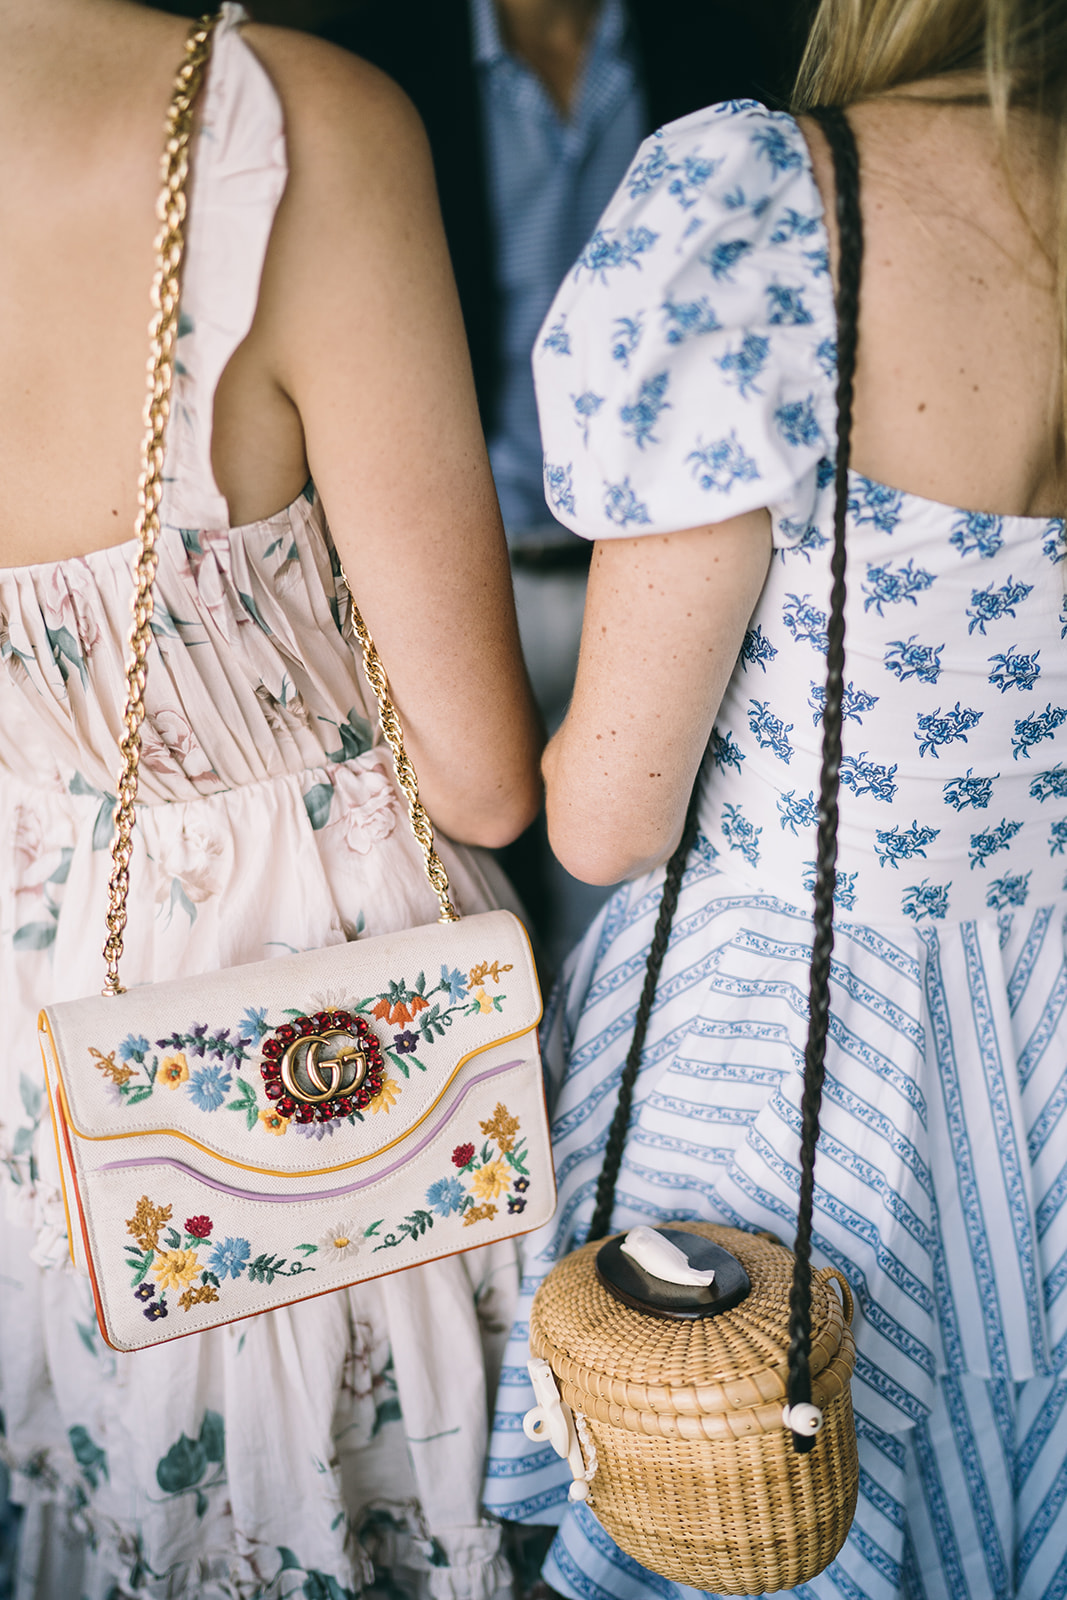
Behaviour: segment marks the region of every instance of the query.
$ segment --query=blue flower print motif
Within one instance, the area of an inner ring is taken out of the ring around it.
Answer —
[[[742,763],[745,758],[728,730],[724,735],[720,733],[718,727],[713,725],[710,742],[712,760],[715,766],[721,770],[730,767],[740,772]]]
[[[248,1240],[229,1237],[224,1240],[216,1243],[208,1259],[208,1268],[222,1280],[228,1276],[236,1279],[243,1273],[250,1256],[251,1248]]]
[[[1067,799],[1067,769],[1059,762],[1056,767],[1039,775],[1032,780],[1029,789],[1031,797],[1042,803],[1048,798]]]
[[[447,1176],[432,1183],[426,1192],[426,1203],[434,1213],[443,1218],[461,1210],[466,1196],[463,1187],[457,1179]]]
[[[1060,607],[1059,620],[1061,624],[1061,640],[1067,637],[1067,595],[1065,595]]]
[[[774,413],[774,420],[780,434],[787,443],[795,447],[814,445],[820,439],[820,432],[814,411],[813,398],[809,395],[805,400],[786,403],[778,407]]]
[[[757,666],[766,674],[767,663],[776,658],[778,651],[764,633],[760,625],[756,624],[754,628],[749,628],[744,637],[738,659],[743,669],[747,671],[749,666]]]
[[[981,559],[991,559],[1001,547],[1003,540],[1002,527],[1003,519],[996,514],[969,512],[962,514],[954,525],[949,541],[963,557],[976,552]]]
[[[589,271],[590,277],[607,286],[607,272],[632,265],[641,270],[640,257],[652,249],[660,235],[643,226],[628,229],[623,239],[609,237],[608,231],[597,230],[579,256],[573,273],[574,281],[578,280],[582,271]]]
[[[769,303],[769,326],[799,326],[811,324],[814,319],[803,303],[802,291],[798,288],[773,283],[766,286],[765,290]]]
[[[987,809],[990,803],[993,783],[1000,775],[996,774],[992,777],[973,777],[973,768],[968,768],[966,776],[950,780],[943,785],[944,802],[959,812],[969,806],[975,809]]]
[[[732,271],[739,260],[753,248],[749,240],[739,239],[719,242],[705,255],[700,258],[703,264],[708,267],[714,280],[718,282],[733,282]]]
[[[1049,520],[1046,529],[1046,536],[1042,545],[1042,551],[1046,558],[1054,564],[1060,564],[1067,556],[1067,525],[1062,519],[1054,518]]]
[[[817,232],[820,225],[820,219],[814,216],[801,214],[791,207],[787,207],[779,216],[778,220],[769,237],[770,245],[782,245],[792,238],[809,237]]]
[[[1050,855],[1064,854],[1067,849],[1067,818],[1054,822],[1051,826],[1049,836]]]
[[[838,870],[835,877],[835,885],[833,898],[835,906],[845,910],[852,910],[855,905],[855,886],[859,871],[850,873]],[[801,884],[810,893],[814,893],[817,874],[816,864],[813,860],[806,862]]]
[[[951,884],[935,885],[924,879],[921,883],[910,886],[903,891],[901,904],[903,913],[918,922],[925,918],[936,920],[945,920],[948,908],[948,894]]]
[[[972,634],[976,628],[985,636],[986,624],[1006,616],[1015,619],[1016,607],[1032,593],[1032,585],[1015,581],[1010,575],[1007,582],[998,589],[994,589],[992,583],[983,590],[972,590],[971,603],[965,613],[971,620],[968,627],[968,635]]]
[[[674,170],[680,171],[680,176],[673,178],[668,186],[668,193],[679,203],[683,210],[691,209],[698,201],[708,181],[722,165],[722,159],[713,160],[703,157],[698,152],[684,158],[683,163],[675,165]]]
[[[1011,907],[1022,907],[1028,899],[1030,872],[1024,874],[1008,875],[992,881],[987,889],[986,902],[989,909],[999,911]]]
[[[878,532],[888,535],[894,534],[902,513],[903,496],[900,491],[865,477],[857,476],[851,488],[848,499],[848,511],[857,525],[872,524]]]
[[[643,381],[636,399],[620,408],[620,417],[628,434],[633,438],[639,449],[643,449],[646,443],[658,443],[652,431],[663,409],[671,409],[671,403],[664,399],[669,383],[669,373],[665,371]]]
[[[565,326],[566,318],[564,314],[552,326],[542,341],[542,348],[553,352],[559,355],[571,355],[572,351],[569,334]]]
[[[687,302],[665,301],[661,309],[666,321],[666,342],[674,346],[683,343],[687,338],[720,331],[721,326],[706,297],[702,296],[696,300]]]
[[[918,730],[914,736],[919,742],[919,756],[930,754],[939,760],[939,750],[958,740],[966,743],[968,733],[977,726],[984,713],[972,708],[964,708],[958,700],[952,709],[943,713],[939,707],[931,713],[917,715]]]
[[[849,681],[842,691],[842,717],[844,721],[851,719],[862,725],[862,715],[878,703],[879,697],[858,689]],[[814,709],[813,724],[818,725],[824,714],[826,695],[826,684],[812,683],[808,704]]]
[[[818,277],[829,275],[829,252],[824,246],[815,249],[803,252],[804,258],[810,263],[812,275]]]
[[[650,149],[636,161],[627,174],[624,181],[631,199],[641,197],[653,191],[659,184],[667,173],[678,170],[678,164],[670,161],[661,130],[653,136]]]
[[[803,164],[800,152],[788,140],[780,128],[774,125],[755,130],[751,138],[751,143],[759,155],[768,161],[775,175],[794,170],[799,170]]]
[[[759,839],[763,829],[755,827],[745,818],[736,805],[725,804],[721,824],[721,830],[731,850],[739,851],[751,867],[756,867],[759,861]]]
[[[889,864],[896,871],[900,862],[918,856],[926,860],[925,846],[938,837],[940,829],[920,825],[914,820],[911,828],[903,829],[898,823],[888,830],[877,830],[875,848],[881,868]]]
[[[1050,702],[1043,712],[1033,712],[1026,717],[1015,722],[1012,744],[1013,756],[1016,761],[1021,756],[1029,757],[1030,750],[1045,739],[1050,738],[1067,719],[1067,709],[1059,707],[1053,709]]]
[[[446,964],[442,964],[440,982],[442,987],[448,988],[448,1004],[453,1005],[458,1003],[467,997],[468,989],[466,975],[458,969],[449,970]]]
[[[792,790],[780,795],[776,801],[783,833],[788,826],[793,836],[797,836],[798,828],[808,829],[818,825],[818,804],[811,790],[806,797],[798,796]]]
[[[624,527],[632,523],[639,525],[647,525],[651,520],[647,506],[638,499],[627,476],[620,484],[604,484],[605,496],[605,516],[616,525]]]
[[[130,1034],[125,1038],[119,1046],[119,1055],[123,1062],[135,1061],[139,1064],[143,1063],[145,1056],[151,1047],[150,1041],[142,1036]]]
[[[544,480],[546,496],[551,506],[557,511],[562,511],[571,516],[575,515],[575,498],[573,490],[572,473],[573,464],[569,462],[566,466],[551,463],[546,460],[544,464]]]
[[[189,1094],[197,1108],[206,1112],[213,1112],[221,1106],[231,1086],[231,1075],[217,1064],[208,1064],[196,1069],[189,1078],[187,1086]]]
[[[888,563],[881,566],[868,565],[866,579],[862,586],[865,597],[864,612],[875,608],[880,618],[884,615],[883,606],[889,604],[898,604],[907,601],[917,606],[916,595],[932,587],[935,580],[934,575],[924,569],[915,567],[911,558],[896,570]]]
[[[826,377],[832,378],[836,375],[837,365],[837,347],[836,340],[830,337],[825,337],[817,346],[815,352],[815,358]]]
[[[984,867],[991,856],[1008,847],[1011,841],[1022,827],[1022,822],[1003,819],[996,826],[985,831],[971,835],[970,842],[971,851],[970,862],[972,870],[976,867]]]
[[[808,642],[820,654],[825,655],[828,646],[827,629],[827,615],[812,604],[808,594],[801,596],[791,593],[787,597],[782,609],[783,624],[797,643]]]
[[[1008,652],[988,657],[993,667],[988,680],[990,684],[998,688],[1002,694],[1014,687],[1020,690],[1032,690],[1041,672],[1038,662],[1039,650],[1029,655],[1015,652],[1015,646],[1009,646]]]
[[[596,416],[604,402],[605,397],[597,395],[590,389],[577,396],[571,395],[571,400],[576,414],[575,421],[582,431],[584,444],[588,444],[589,423],[592,418]]]
[[[898,790],[895,780],[898,762],[889,767],[867,760],[868,752],[864,751],[858,757],[848,756],[842,759],[840,769],[840,784],[859,797],[869,794],[876,800],[891,804]]]
[[[735,384],[742,397],[746,399],[752,394],[762,394],[755,381],[765,367],[770,341],[764,336],[748,332],[739,347],[716,359],[716,363],[723,372],[727,382]]]
[[[829,542],[828,536],[822,533],[813,521],[802,522],[800,519],[781,517],[778,523],[779,533],[789,542],[785,548],[777,552],[784,558],[787,554],[800,555],[810,564],[812,551],[817,551]]]
[[[611,351],[612,359],[622,365],[624,370],[628,370],[630,358],[639,344],[643,331],[642,313],[638,312],[634,318],[622,317],[615,318],[613,326],[617,331],[613,334],[613,343]]]
[[[706,444],[698,436],[697,449],[689,453],[687,460],[694,464],[692,469],[699,485],[705,491],[716,490],[723,493],[729,492],[735,483],[757,480],[760,475],[754,460],[747,455],[737,439],[736,432],[732,430],[728,437]]]
[[[920,645],[915,642],[917,636],[913,634],[906,640],[890,641],[886,648],[884,662],[886,669],[897,676],[902,683],[913,676],[922,683],[937,684],[941,669],[941,654],[945,647],[944,643],[934,646]]]
[[[761,748],[770,748],[778,758],[787,764],[791,761],[793,750],[787,736],[794,724],[787,725],[771,711],[769,703],[750,698],[748,716],[749,726]]]

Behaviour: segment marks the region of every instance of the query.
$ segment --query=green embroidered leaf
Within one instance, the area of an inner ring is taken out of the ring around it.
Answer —
[[[28,923],[15,931],[12,942],[14,948],[21,951],[42,950],[51,946],[55,939],[56,925],[54,921]]]
[[[312,1253],[316,1253],[318,1248],[317,1244],[305,1244],[296,1245],[296,1249],[308,1255]]]
[[[165,1235],[165,1242],[170,1250],[175,1250],[181,1248],[181,1236],[175,1229],[169,1228]]]
[[[326,825],[333,796],[333,787],[328,783],[314,785],[303,797],[306,810],[313,829],[318,831]]]
[[[201,1276],[201,1281],[206,1284],[210,1284],[216,1288],[220,1288],[220,1281],[218,1277],[209,1270],[205,1270]]]
[[[225,1425],[221,1413],[208,1409],[205,1413],[200,1432],[199,1442],[206,1454],[208,1461],[221,1464],[224,1459]]]
[[[92,836],[92,851],[106,850],[109,846],[113,835],[113,818],[116,801],[115,797],[109,794],[105,794],[95,820]],[[92,790],[94,794],[99,791]]]
[[[390,1047],[386,1047],[386,1054],[389,1059],[403,1075],[405,1079],[409,1079],[409,1072],[407,1060],[398,1054]]]
[[[205,1473],[209,1460],[204,1448],[199,1442],[191,1440],[183,1433],[157,1465],[156,1474],[157,1483],[164,1493],[173,1494],[195,1486]]]
[[[154,1252],[150,1250],[143,1256],[131,1282],[131,1287],[135,1288],[142,1282],[153,1263],[154,1257]],[[132,1261],[128,1264],[133,1265]]]
[[[284,1275],[285,1259],[280,1259],[273,1255],[262,1254],[249,1263],[247,1268],[249,1279],[253,1281],[272,1284],[276,1275],[280,1273]]]
[[[383,1219],[379,1219],[364,1229],[364,1237],[367,1238],[374,1236],[382,1224]]]
[[[130,1091],[127,1098],[127,1103],[130,1105],[137,1104],[150,1097],[153,1091],[151,1085],[140,1085]]]

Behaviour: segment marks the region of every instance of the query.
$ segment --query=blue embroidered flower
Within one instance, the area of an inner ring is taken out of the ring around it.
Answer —
[[[201,1111],[212,1112],[222,1105],[226,1095],[230,1091],[232,1076],[217,1064],[208,1064],[198,1068],[190,1075],[187,1086],[188,1092],[194,1103]]]
[[[994,589],[991,583],[983,590],[972,590],[971,604],[964,613],[971,619],[968,629],[969,636],[976,628],[985,636],[985,624],[1007,616],[1014,619],[1017,615],[1015,609],[1032,591],[1033,585],[1015,582],[1010,575],[1007,582],[998,589]]]
[[[939,759],[939,749],[957,741],[968,742],[967,735],[978,724],[984,713],[972,708],[964,708],[958,700],[952,709],[944,713],[938,708],[933,712],[917,716],[917,731],[914,736],[919,742],[919,755],[932,754],[935,759]]]
[[[925,879],[919,884],[910,886],[903,891],[901,904],[903,913],[917,921],[927,917],[933,920],[944,920],[948,909],[948,891],[951,887],[951,882],[943,885],[932,885]]]
[[[749,726],[761,748],[770,748],[778,758],[787,764],[791,761],[793,750],[787,736],[794,724],[786,724],[772,712],[769,703],[750,698],[748,716]]]
[[[777,807],[780,817],[780,824],[783,831],[788,827],[795,838],[799,828],[807,829],[818,825],[818,804],[811,790],[806,797],[797,797],[793,790],[779,795],[777,802]]]
[[[575,498],[573,490],[572,473],[573,464],[569,463],[565,466],[550,463],[546,460],[544,464],[544,479],[546,494],[550,504],[555,510],[564,512],[572,516],[575,515]]]
[[[614,337],[615,341],[611,351],[612,359],[622,364],[625,370],[628,370],[630,356],[634,353],[644,330],[640,312],[635,318],[619,317],[614,320],[614,327],[618,330]]]
[[[632,402],[620,408],[620,416],[626,430],[636,443],[639,449],[643,449],[645,444],[658,442],[652,431],[663,409],[671,409],[671,403],[663,399],[669,385],[669,373],[664,371],[642,382],[638,395]]]
[[[724,735],[720,734],[717,726],[713,726],[710,743],[713,764],[720,769],[731,767],[740,772],[741,764],[745,758],[729,732]]]
[[[720,826],[731,850],[739,851],[752,868],[759,864],[758,842],[763,828],[755,827],[745,818],[736,805],[725,804]]]
[[[727,382],[734,382],[742,398],[748,398],[751,393],[761,395],[762,391],[754,382],[765,366],[770,341],[764,336],[748,332],[738,349],[727,352],[724,356],[716,358],[716,363],[724,373]]]
[[[770,245],[780,245],[795,237],[807,237],[817,233],[821,220],[815,216],[801,214],[791,207],[787,207],[779,214],[779,218],[769,237]]]
[[[1056,767],[1039,775],[1032,780],[1029,788],[1030,796],[1042,803],[1049,798],[1067,799],[1067,769],[1059,762]]]
[[[1003,819],[996,827],[971,835],[970,842],[971,849],[970,862],[971,868],[984,867],[991,856],[1008,847],[1011,841],[1022,827],[1022,822]]]
[[[776,658],[778,650],[765,635],[759,623],[754,628],[750,628],[745,634],[739,655],[739,660],[744,670],[750,666],[758,666],[766,674],[767,663]]]
[[[858,724],[862,724],[862,714],[871,709],[878,701],[880,697],[858,689],[849,681],[842,691],[842,721],[855,720]],[[826,689],[825,684],[812,683],[808,703],[814,709],[813,724],[817,725],[823,717],[826,698]]]
[[[869,793],[876,800],[890,804],[895,797],[897,788],[895,778],[898,762],[889,767],[866,759],[868,752],[864,751],[857,757],[847,756],[842,759],[840,767],[840,784],[849,789],[859,798]]]
[[[987,889],[986,903],[991,910],[1002,910],[1008,907],[1022,907],[1028,898],[1030,871],[1024,874],[1008,875],[992,882]]]
[[[249,1043],[264,1036],[268,1030],[266,1021],[267,1007],[246,1008],[239,1024],[239,1028],[242,1034],[247,1034]]]
[[[990,803],[993,783],[999,777],[999,773],[991,777],[972,777],[973,768],[968,768],[966,776],[950,780],[943,785],[944,802],[958,811],[970,806],[976,809],[987,809]]]
[[[1012,687],[1022,690],[1032,690],[1041,671],[1038,662],[1039,650],[1029,654],[1016,653],[1014,646],[1010,646],[1007,652],[991,656],[987,659],[995,666],[988,679],[990,684],[998,688],[1002,694]]]
[[[801,289],[772,283],[764,288],[769,301],[769,314],[768,321],[770,326],[799,326],[811,324],[814,319],[804,304]]]
[[[793,170],[799,170],[803,164],[800,151],[792,145],[779,127],[773,125],[758,129],[751,135],[751,142],[758,154],[768,161],[775,175]]]
[[[668,187],[668,193],[679,202],[683,210],[691,209],[698,201],[707,182],[722,165],[722,159],[712,160],[702,157],[698,153],[685,157],[681,165],[681,176],[673,178]],[[680,170],[676,164],[674,170]]]
[[[627,476],[621,483],[613,484],[605,483],[605,515],[611,522],[624,527],[630,524],[647,525],[651,520],[647,506],[638,499]]]
[[[894,533],[902,514],[903,496],[900,491],[862,476],[858,476],[853,480],[848,499],[848,511],[857,525],[871,524],[880,532],[890,536]]]
[[[251,1249],[249,1241],[238,1238],[229,1237],[215,1244],[208,1259],[208,1268],[221,1279],[228,1276],[236,1279],[242,1274],[250,1257]]]
[[[719,331],[721,325],[706,298],[702,296],[697,300],[686,302],[665,301],[661,308],[666,321],[666,339],[669,344],[676,345],[691,337]]]
[[[570,336],[565,327],[565,315],[554,323],[542,341],[542,348],[560,355],[568,355],[572,353],[570,341]]]
[[[737,439],[735,431],[731,430],[730,436],[705,445],[698,436],[697,447],[686,459],[694,464],[692,469],[701,488],[706,491],[714,489],[724,493],[729,492],[735,483],[757,480],[760,475],[754,460],[747,455]]]
[[[989,559],[995,555],[1003,543],[1002,525],[1004,520],[998,515],[987,513],[968,512],[962,514],[954,525],[949,542],[964,556],[976,551],[981,559]]]
[[[609,237],[607,231],[597,230],[579,256],[573,274],[576,282],[584,269],[594,278],[599,278],[601,284],[606,285],[608,271],[632,265],[641,270],[640,256],[651,250],[659,236],[646,227],[629,228],[623,239]]]
[[[1054,564],[1058,564],[1064,560],[1067,555],[1067,525],[1062,519],[1055,518],[1049,519],[1046,529],[1046,537],[1042,546],[1042,551],[1046,558]]]
[[[889,829],[876,831],[875,850],[882,868],[888,863],[896,870],[900,862],[918,856],[925,859],[925,846],[938,837],[940,829],[920,825],[914,820],[910,828],[902,829],[898,823]]]
[[[916,637],[913,633],[907,640],[889,641],[884,656],[884,664],[887,670],[897,675],[901,682],[913,677],[924,683],[937,684],[941,669],[941,654],[945,647],[944,643],[934,646],[915,644]]]
[[[858,871],[850,873],[838,870],[835,875],[834,904],[844,910],[852,910],[855,904],[855,887]],[[802,877],[802,885],[810,893],[814,893],[817,875],[816,862],[807,861]]]
[[[447,1217],[462,1209],[466,1195],[463,1187],[456,1178],[448,1177],[437,1180],[426,1190],[426,1203],[438,1216]]]
[[[449,970],[446,964],[442,964],[440,984],[442,988],[447,988],[449,1004],[456,1004],[466,998],[468,990],[466,975],[457,969]]]
[[[1052,737],[1055,732],[1067,719],[1067,709],[1059,707],[1053,709],[1050,702],[1043,712],[1033,712],[1025,718],[1016,720],[1012,742],[1013,756],[1017,761],[1021,755],[1029,758],[1030,749],[1044,740]]]
[[[588,443],[589,422],[599,411],[604,401],[604,397],[596,394],[590,389],[577,396],[571,395],[571,399],[576,413],[576,423],[581,427],[583,435],[583,442]]]
[[[1049,836],[1050,855],[1064,854],[1067,849],[1067,819],[1062,819],[1051,824]]]
[[[778,407],[774,413],[774,421],[781,435],[788,444],[797,447],[814,445],[820,439],[820,432],[814,411],[813,398],[809,395],[805,400],[786,403]]]
[[[741,238],[732,240],[719,242],[705,255],[700,258],[702,263],[709,269],[715,281],[733,282],[732,271],[739,260],[753,248],[750,242]]]
[[[808,594],[801,596],[791,593],[787,597],[782,609],[782,622],[797,643],[808,642],[819,653],[824,656],[828,647],[827,630],[827,615],[812,605]]]
[[[119,1055],[122,1061],[127,1062],[132,1060],[142,1065],[146,1054],[151,1048],[150,1041],[143,1036],[130,1034],[122,1042],[119,1047]]]
[[[864,602],[864,612],[874,607],[881,618],[884,614],[882,608],[885,604],[897,604],[907,601],[917,606],[917,594],[929,589],[935,581],[934,575],[924,569],[914,567],[914,560],[910,559],[896,570],[888,563],[881,566],[868,565],[863,591],[867,597]]]

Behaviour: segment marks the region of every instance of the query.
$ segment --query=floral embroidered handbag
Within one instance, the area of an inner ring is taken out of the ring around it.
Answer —
[[[190,35],[168,118],[139,506],[133,616],[106,939],[107,982],[100,996],[44,1008],[38,1024],[74,1259],[91,1277],[101,1333],[115,1349],[134,1350],[530,1230],[552,1216],[555,1191],[537,1035],[542,1003],[528,940],[519,920],[505,910],[458,918],[378,656],[353,602],[352,619],[430,881],[442,908],[438,924],[124,992],[117,978],[125,925],[168,402],[178,315],[188,151],[193,106],[210,51],[214,23],[205,20]],[[329,1139],[285,1137],[294,1124],[328,1124]]]

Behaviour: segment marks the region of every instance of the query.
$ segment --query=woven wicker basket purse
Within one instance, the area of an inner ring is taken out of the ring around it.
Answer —
[[[811,970],[809,1035],[805,1054],[797,1234],[793,1253],[770,1236],[688,1221],[638,1229],[606,1241],[644,1037],[687,857],[696,833],[695,796],[680,845],[670,862],[587,1243],[556,1265],[535,1296],[530,1319],[530,1371],[539,1403],[523,1420],[528,1438],[552,1444],[572,1467],[571,1500],[584,1500],[620,1547],[653,1573],[715,1594],[763,1594],[804,1584],[834,1560],[847,1535],[856,1506],[859,1464],[849,1388],[856,1350],[849,1327],[854,1307],[848,1283],[834,1268],[812,1272],[810,1261],[814,1167],[829,1010],[844,656],[845,518],[862,242],[856,146],[842,111],[815,111],[833,151],[841,248],[839,273],[836,497]]]

